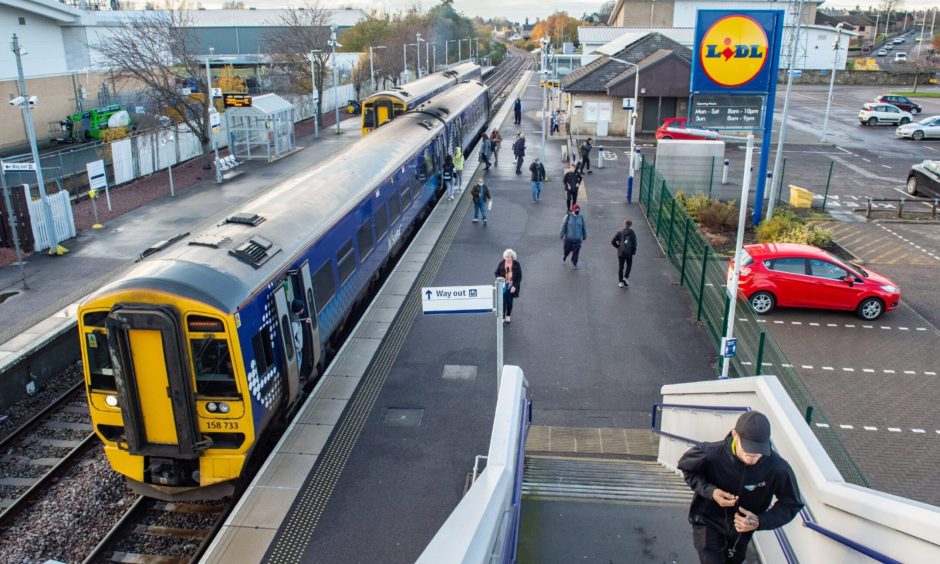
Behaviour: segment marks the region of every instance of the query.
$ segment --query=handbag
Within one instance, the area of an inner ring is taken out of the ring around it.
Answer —
[[[492,197],[488,200],[487,201],[487,210],[490,211],[492,210],[493,206],[493,201]]]

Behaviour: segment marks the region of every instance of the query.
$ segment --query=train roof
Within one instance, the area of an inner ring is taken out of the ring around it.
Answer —
[[[476,71],[479,71],[480,67],[473,63],[462,63],[444,71],[433,73],[421,78],[407,83],[401,86],[377,92],[366,100],[378,97],[393,97],[401,100],[407,104],[429,92],[448,86],[465,79]]]
[[[411,158],[417,148],[427,143],[442,131],[443,123],[424,112],[409,112],[390,122],[342,151],[279,183],[241,205],[237,214],[217,217],[211,227],[201,229],[143,260],[120,279],[100,289],[91,298],[116,291],[144,288],[186,296],[231,314],[276,273],[286,269],[301,252],[356,206],[360,200]],[[486,90],[486,86],[478,82],[467,82],[454,87],[436,97],[433,104],[422,104],[423,110],[431,109],[445,121],[456,116]],[[249,256],[270,257],[257,268],[228,252],[243,247]]]

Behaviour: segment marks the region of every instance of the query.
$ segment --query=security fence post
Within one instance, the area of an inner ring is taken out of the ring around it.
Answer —
[[[757,353],[755,375],[760,376],[762,372],[762,365],[763,357],[766,335],[766,331],[761,331],[759,338],[758,352]]]
[[[777,202],[778,204],[783,201],[783,190],[785,178],[785,172],[788,158],[783,158],[781,169],[781,172],[779,186]]]
[[[668,240],[666,250],[667,258],[672,259],[673,257],[672,246],[675,228],[675,218],[676,198],[673,196],[671,200],[671,208],[669,222]]]
[[[687,218],[684,231],[682,253],[682,259],[680,273],[680,286],[684,285],[686,266],[688,245],[689,233],[691,222],[691,218]]]
[[[728,318],[730,311],[730,296],[725,292],[723,320],[721,327],[728,327]],[[724,358],[723,351],[719,350],[719,357],[721,361],[718,366],[719,370],[719,375],[725,374],[724,369],[724,363],[731,362],[731,358]]]
[[[659,198],[658,209],[657,213],[656,232],[657,237],[660,237],[662,219],[662,215],[664,204],[665,194],[667,190],[666,181],[663,177]]]
[[[705,286],[707,265],[708,263],[709,246],[706,245],[703,256],[702,266],[702,270],[699,289],[697,309],[697,320],[701,320],[704,298],[704,290]]]
[[[827,208],[828,193],[830,188],[834,164],[835,161],[831,160],[825,189],[823,203],[822,208],[824,212]]]
[[[713,156],[711,159],[711,168],[709,177],[709,181],[708,196],[711,200],[712,195],[715,167],[715,163],[716,157]]]

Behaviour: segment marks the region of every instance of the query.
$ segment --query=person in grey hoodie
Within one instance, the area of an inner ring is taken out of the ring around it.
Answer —
[[[580,205],[574,204],[571,209],[571,211],[566,214],[561,227],[560,238],[564,240],[562,262],[566,262],[569,254],[572,256],[572,265],[574,269],[578,269],[579,254],[582,243],[587,237],[586,222],[584,217],[580,215]]]

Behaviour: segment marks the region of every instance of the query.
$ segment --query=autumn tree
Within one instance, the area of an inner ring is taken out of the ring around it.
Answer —
[[[217,87],[221,88],[224,93],[243,93],[247,92],[247,87],[244,80],[236,74],[232,65],[226,65],[221,74],[214,82]]]
[[[108,30],[112,33],[90,47],[97,52],[117,80],[145,86],[144,95],[158,107],[175,114],[199,139],[203,153],[203,169],[210,169],[212,164],[211,131],[209,121],[209,101],[205,94],[195,99],[182,89],[183,79],[196,83],[196,89],[201,93],[207,92],[204,56],[197,55],[201,49],[192,30],[190,13],[181,2],[161,11],[147,11],[132,19],[123,20],[121,24]]]
[[[556,12],[546,19],[539,22],[534,26],[531,35],[532,39],[536,41],[545,36],[549,37],[553,44],[559,46],[566,42],[571,42],[576,43],[578,35],[578,27],[581,23],[578,19],[572,18],[565,12]]]

